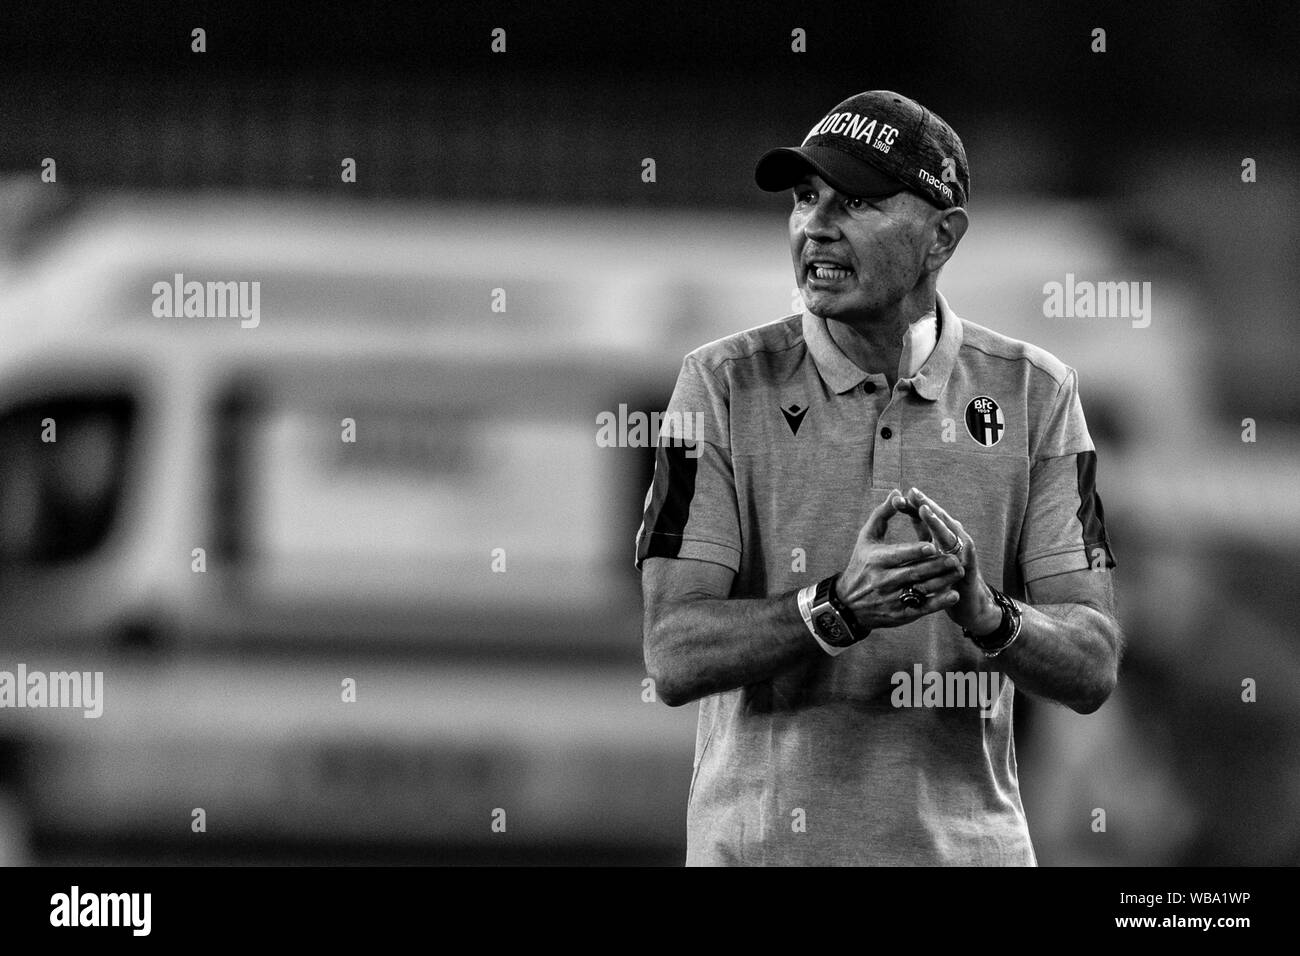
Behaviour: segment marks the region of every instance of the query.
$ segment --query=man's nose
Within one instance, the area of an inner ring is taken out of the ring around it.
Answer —
[[[839,237],[839,228],[833,200],[822,200],[812,209],[804,223],[803,228],[806,238],[814,240],[832,240]]]

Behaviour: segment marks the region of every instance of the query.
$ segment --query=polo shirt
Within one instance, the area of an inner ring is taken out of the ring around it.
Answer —
[[[648,557],[688,558],[720,564],[734,571],[731,599],[778,596],[844,570],[866,517],[894,489],[920,488],[964,524],[977,547],[986,582],[1023,601],[1028,583],[1065,572],[1115,566],[1095,485],[1095,453],[1080,403],[1076,372],[1046,351],[962,319],[937,297],[938,340],[918,370],[889,388],[885,376],[860,370],[834,343],[825,320],[806,311],[702,346],[686,356],[667,411],[636,545],[636,568]],[[839,656],[817,655],[764,681],[701,699],[687,818],[687,864],[1032,865],[1036,863],[1019,791],[1012,728],[1014,687],[942,611],[899,628],[880,628]],[[888,542],[915,541],[911,520],[899,514],[889,524]],[[688,433],[679,425],[687,414],[700,424]]]

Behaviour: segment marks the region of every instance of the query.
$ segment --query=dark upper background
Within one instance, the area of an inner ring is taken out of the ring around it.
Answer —
[[[6,130],[0,160],[18,166],[57,146],[78,164],[78,180],[96,184],[309,186],[326,178],[310,153],[284,155],[274,145],[287,124],[306,122],[316,138],[372,143],[371,171],[357,190],[422,195],[647,202],[652,195],[613,171],[622,152],[654,143],[667,170],[653,202],[730,205],[759,203],[745,174],[755,154],[772,143],[786,142],[847,93],[889,84],[934,107],[967,139],[979,198],[1004,192],[1118,195],[1139,185],[1115,181],[1111,160],[1135,148],[1186,149],[1230,157],[1264,139],[1284,143],[1296,130],[1297,76],[1293,59],[1300,14],[1287,4],[1218,4],[1197,0],[1161,10],[1117,2],[1082,5],[1023,3],[864,5],[642,4],[616,0],[547,9],[532,3],[493,3],[403,12],[335,2],[275,11],[260,3],[178,4],[119,3],[107,17],[73,1],[7,7],[0,45]],[[188,161],[149,160],[149,131],[207,147]],[[496,26],[508,30],[508,56],[489,53],[488,34]],[[188,34],[195,25],[208,30],[208,53],[191,55]],[[808,32],[808,54],[790,53],[790,30],[797,25]],[[1090,30],[1107,29],[1107,53],[1089,52]],[[480,146],[471,156],[456,147],[466,136]],[[708,147],[728,142],[729,163]]]

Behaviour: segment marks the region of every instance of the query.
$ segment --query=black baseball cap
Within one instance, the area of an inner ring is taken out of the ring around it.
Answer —
[[[774,192],[793,187],[812,171],[842,193],[869,198],[888,196],[904,190],[913,191],[940,208],[966,205],[969,194],[969,171],[963,143],[949,125],[938,116],[910,98],[888,90],[863,91],[839,104],[814,125],[800,146],[771,149],[760,158],[754,173],[759,188]]]

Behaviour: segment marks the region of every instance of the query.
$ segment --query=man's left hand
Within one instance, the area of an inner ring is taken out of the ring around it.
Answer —
[[[977,635],[990,634],[1001,625],[1002,613],[980,573],[975,543],[960,522],[947,513],[940,505],[916,488],[912,488],[903,496],[895,496],[893,504],[896,510],[913,518],[919,534],[931,541],[943,552],[952,552],[961,545],[960,557],[966,574],[952,586],[959,596],[959,601],[945,612],[953,621]]]

